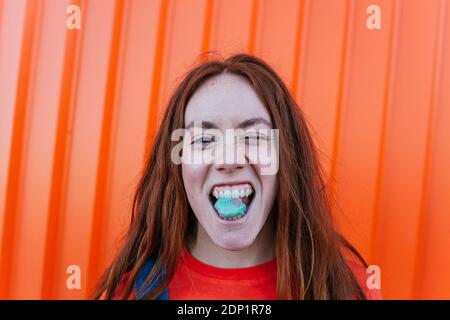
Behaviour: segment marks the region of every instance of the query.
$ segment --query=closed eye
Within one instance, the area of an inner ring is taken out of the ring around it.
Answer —
[[[206,145],[215,141],[215,137],[213,136],[202,136],[195,139],[191,142],[191,144],[202,145],[202,146]]]
[[[248,135],[250,136],[245,136],[245,138],[244,138],[246,143],[259,143],[261,141],[268,141],[268,137],[264,135]]]

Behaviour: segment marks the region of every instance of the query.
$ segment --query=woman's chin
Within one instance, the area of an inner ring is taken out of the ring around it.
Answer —
[[[229,233],[222,235],[223,236],[218,235],[213,239],[216,245],[226,250],[234,251],[238,251],[246,249],[252,245],[255,239],[256,238],[252,238],[247,235],[239,234],[230,234],[230,231]]]

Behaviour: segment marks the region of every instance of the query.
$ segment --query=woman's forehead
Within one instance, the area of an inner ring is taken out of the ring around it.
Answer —
[[[186,126],[192,122],[199,121],[207,121],[216,123],[233,125],[246,119],[255,118],[262,118],[266,120],[270,123],[270,116],[264,104],[258,96],[249,81],[243,77],[228,73],[223,73],[208,80],[200,86],[190,99],[186,108],[185,117],[185,124]]]

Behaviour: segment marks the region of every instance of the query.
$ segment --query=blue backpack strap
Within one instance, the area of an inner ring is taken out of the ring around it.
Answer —
[[[140,299],[147,294],[153,290],[160,282],[163,275],[159,276],[159,273],[152,279],[148,283],[144,290],[138,293],[139,289],[142,288],[148,276],[153,268],[155,263],[153,259],[149,258],[143,266],[139,272],[134,288],[136,293],[136,299]],[[168,288],[165,288],[162,294],[155,298],[155,300],[168,300]]]

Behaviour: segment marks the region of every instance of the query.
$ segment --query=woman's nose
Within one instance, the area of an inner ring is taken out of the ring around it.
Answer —
[[[223,171],[227,172],[240,169],[244,167],[247,161],[244,150],[239,150],[242,148],[237,147],[236,144],[231,143],[224,146],[222,144],[222,150],[215,150],[218,151],[214,159],[213,165],[216,170]]]
[[[241,164],[236,162],[232,163],[214,163],[214,168],[219,171],[226,173],[230,173],[232,172],[243,168],[245,164]]]

